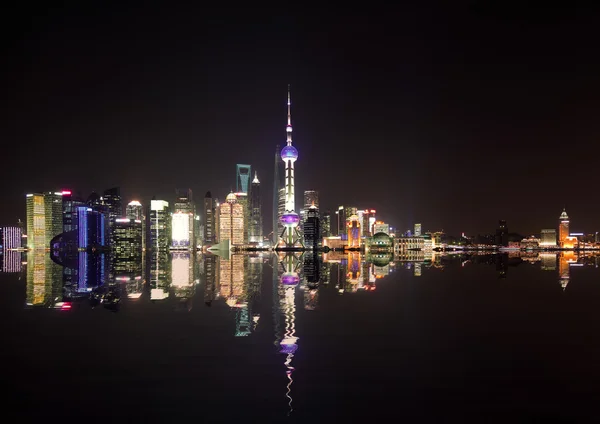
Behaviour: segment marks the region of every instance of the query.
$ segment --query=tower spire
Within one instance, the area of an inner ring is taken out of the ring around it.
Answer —
[[[287,106],[288,112],[287,125],[286,129],[287,135],[287,144],[288,146],[292,144],[292,135],[291,114],[291,93],[290,84],[288,84]]]

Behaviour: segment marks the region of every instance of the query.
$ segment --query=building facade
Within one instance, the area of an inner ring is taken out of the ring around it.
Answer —
[[[249,210],[250,214],[249,227],[249,241],[252,243],[261,243],[263,240],[262,209],[260,187],[260,182],[257,177],[256,173],[251,185]]]
[[[550,248],[558,246],[557,245],[556,229],[543,229],[541,230],[540,239],[540,247],[545,248]]]
[[[189,249],[196,246],[195,238],[195,206],[191,189],[176,189],[176,200],[173,206],[172,225],[172,235],[171,237],[172,243],[171,247],[177,249]]]
[[[219,206],[219,241],[222,242],[229,239],[231,245],[242,245],[245,243],[244,236],[244,226],[245,209],[243,205],[238,202],[238,199],[235,193],[230,193],[226,198],[226,202],[225,202]]]
[[[320,246],[321,242],[321,234],[319,212],[317,206],[312,205],[307,209],[306,215],[303,226],[304,236],[304,243],[306,248],[312,249],[316,249]]]
[[[208,191],[205,196],[204,201],[204,244],[210,245],[216,242],[215,225],[215,205],[210,191]]]
[[[148,241],[148,248],[156,252],[168,252],[171,241],[171,215],[168,201],[161,200],[151,200],[149,219],[149,234],[147,239]]]
[[[558,244],[560,247],[564,247],[570,234],[569,233],[569,218],[564,208],[559,218],[559,223]]]

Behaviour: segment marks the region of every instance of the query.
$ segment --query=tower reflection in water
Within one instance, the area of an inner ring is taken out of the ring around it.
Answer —
[[[289,414],[293,411],[291,391],[294,369],[292,362],[294,355],[298,348],[297,343],[299,339],[295,334],[295,326],[296,314],[295,299],[296,291],[300,281],[300,277],[299,273],[302,268],[302,263],[295,254],[278,255],[278,266],[273,269],[274,275],[277,270],[278,280],[278,287],[277,291],[279,300],[279,309],[284,321],[283,328],[283,334],[279,331],[276,335],[276,340],[279,344],[279,352],[286,355],[284,363],[288,380],[286,395],[289,401]],[[278,321],[279,317],[275,320]]]

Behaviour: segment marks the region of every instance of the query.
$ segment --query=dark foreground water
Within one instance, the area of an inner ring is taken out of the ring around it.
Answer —
[[[600,273],[597,257],[543,255],[418,257],[416,262],[349,255],[304,258],[238,255],[227,258],[181,255],[146,258],[145,263],[82,257],[62,268],[43,254],[23,256],[26,266],[5,256],[4,273],[0,274],[0,300],[3,377],[3,415],[28,422],[123,421],[266,422],[384,421],[427,422],[596,422],[600,421]]]

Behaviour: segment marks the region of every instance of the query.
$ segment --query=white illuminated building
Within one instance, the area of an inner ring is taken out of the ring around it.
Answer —
[[[172,249],[183,249],[187,250],[190,246],[190,225],[189,214],[185,213],[174,213],[172,216]]]

